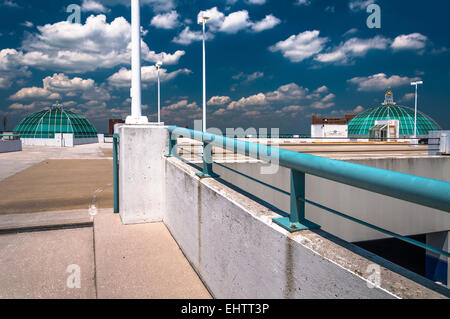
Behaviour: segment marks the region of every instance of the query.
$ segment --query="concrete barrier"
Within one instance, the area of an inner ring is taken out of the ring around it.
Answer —
[[[0,153],[3,153],[21,151],[22,149],[22,142],[19,140],[1,140],[0,138]]]
[[[166,188],[171,190],[166,193],[166,207],[163,220],[188,259],[212,293],[217,298],[415,298],[439,298],[443,296],[415,282],[423,280],[417,276],[338,239],[323,231],[306,231],[290,234],[272,222],[272,218],[281,216],[277,213],[257,203],[214,179],[199,179],[195,174],[197,170],[175,158],[171,158],[166,161]],[[372,286],[374,270],[379,271],[379,287]]]

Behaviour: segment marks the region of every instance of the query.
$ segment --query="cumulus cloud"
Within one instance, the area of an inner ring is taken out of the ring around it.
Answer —
[[[189,26],[188,26],[183,29],[181,33],[172,40],[173,42],[184,45],[188,45],[195,41],[201,41],[202,39],[202,32],[198,31],[191,31]],[[211,34],[207,34],[207,39],[211,38]]]
[[[340,63],[348,63],[354,57],[359,57],[363,56],[370,50],[386,50],[389,45],[391,41],[388,39],[381,36],[375,36],[374,38],[366,39],[352,38],[342,43],[337,47],[327,53],[322,53],[317,55],[316,60],[320,62],[329,63],[335,62]]]
[[[120,65],[129,65],[131,54],[131,39],[130,24],[122,17],[115,18],[111,23],[107,23],[105,15],[92,15],[86,19],[86,24],[74,24],[64,21],[38,27],[39,33],[30,35],[23,41],[21,52],[17,52],[17,57],[23,65],[43,69],[47,69],[69,73],[83,73],[104,68],[110,68]],[[186,51],[177,51],[172,54],[163,52],[159,53],[150,50],[146,43],[142,40],[142,57],[144,61],[153,62],[161,60],[166,64],[176,64]]]
[[[252,25],[249,19],[249,15],[247,10],[242,10],[240,11],[234,12],[225,17],[221,26],[219,30],[226,33],[232,34],[236,33],[241,30],[248,28],[248,27]]]
[[[150,24],[156,27],[156,28],[167,29],[172,29],[178,26],[179,25],[179,21],[178,20],[179,16],[177,12],[173,10],[167,13],[159,14],[153,17]]]
[[[302,32],[297,35],[293,35],[283,41],[277,43],[269,48],[273,52],[280,51],[284,57],[289,59],[292,62],[300,62],[313,56],[317,54],[323,50],[326,43],[329,39],[320,37],[320,31],[315,30],[313,31],[308,31]]]
[[[427,37],[419,33],[411,33],[413,34],[403,35],[397,36],[394,40],[391,46],[393,50],[420,50],[425,48],[427,43],[428,39]]]
[[[88,12],[103,13],[111,11],[104,6],[104,5],[97,1],[93,0],[83,0],[81,7],[81,10],[84,12]]]
[[[334,106],[334,102],[335,94],[328,93],[328,89],[324,86],[322,86],[310,93],[310,90],[294,83],[290,83],[281,86],[276,90],[264,93],[262,92],[238,99],[230,102],[225,106],[215,111],[213,115],[220,116],[225,116],[234,114],[237,116],[238,114],[246,116],[270,116],[274,114],[282,116],[285,112],[291,116],[308,108],[328,108]]]
[[[229,96],[213,96],[207,103],[208,105],[217,106],[222,106],[227,104],[230,103],[231,99]]]
[[[266,17],[262,20],[251,25],[253,26],[251,27],[254,32],[259,32],[270,29],[274,28],[277,25],[281,23],[281,22],[282,21],[271,14],[270,15],[266,15]]]
[[[366,77],[355,77],[347,81],[358,86],[358,91],[377,91],[384,90],[389,87],[397,87],[405,85],[409,85],[412,81],[416,81],[420,79],[416,77],[414,78],[410,78],[405,76],[393,75],[389,77],[383,73],[376,74]]]
[[[255,22],[251,20],[247,10],[242,10],[230,13],[231,14],[226,15],[218,10],[216,6],[211,9],[200,11],[197,17],[197,21],[200,21],[203,16],[210,17],[207,21],[207,39],[213,39],[215,33],[220,32],[230,34],[234,34],[240,31],[261,32],[273,28],[281,22],[280,20],[271,14],[267,15],[264,19]],[[202,40],[202,31],[192,31],[189,27],[185,27],[172,41],[180,44],[187,45],[193,42]]]
[[[23,66],[21,61],[22,55],[17,50],[13,49],[4,49],[0,51],[0,88],[9,88],[14,82],[21,78],[30,77],[31,73],[26,66]]]
[[[66,75],[62,73],[56,73],[52,76],[48,76],[43,79],[43,87],[29,87],[23,88],[14,94],[10,96],[10,100],[16,101],[29,100],[59,100],[64,98],[68,98],[78,97],[84,100],[95,100],[106,101],[111,99],[109,92],[102,86],[97,85],[95,81],[91,79],[83,79],[79,77],[70,78]]]
[[[107,80],[110,85],[119,88],[126,88],[131,87],[131,70],[122,67],[119,71],[110,76]],[[142,82],[144,87],[150,83],[155,83],[157,80],[157,76],[158,72],[156,67],[154,65],[150,66],[146,66],[141,68],[141,72]],[[181,69],[171,72],[167,72],[167,69],[162,68],[160,71],[160,81],[165,82],[171,80],[181,74],[189,74],[193,72],[188,69]]]

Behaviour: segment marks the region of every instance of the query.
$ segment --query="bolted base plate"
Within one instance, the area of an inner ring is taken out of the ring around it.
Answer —
[[[219,175],[214,173],[210,174],[207,174],[202,172],[199,172],[195,174],[201,178],[217,178],[221,176]]]
[[[294,223],[290,221],[289,217],[285,217],[281,218],[277,218],[273,219],[273,222],[282,227],[290,232],[295,232],[303,230],[318,229],[320,228],[320,226],[314,223],[307,220],[302,220],[299,222]]]

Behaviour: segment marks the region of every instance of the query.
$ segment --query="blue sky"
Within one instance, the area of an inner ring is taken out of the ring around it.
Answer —
[[[449,1],[433,1],[433,5],[423,1],[351,0],[332,1],[322,0],[141,0],[143,36],[143,112],[152,120],[156,119],[157,101],[155,61],[163,60],[162,91],[162,120],[166,123],[192,127],[194,119],[201,119],[202,91],[201,28],[197,23],[198,15],[205,10],[212,17],[207,26],[207,77],[208,125],[224,129],[228,127],[251,127],[280,128],[280,133],[308,133],[312,114],[338,116],[370,108],[382,102],[386,88],[391,85],[398,104],[414,107],[412,80],[424,80],[419,92],[419,109],[431,116],[444,128],[450,128],[450,48],[447,19],[450,9]],[[60,101],[66,108],[83,114],[101,131],[106,131],[108,118],[126,117],[130,109],[129,91],[130,85],[130,13],[129,0],[96,0],[42,1],[0,0],[0,117],[7,116],[9,130],[24,116]],[[381,7],[381,29],[368,29],[366,7],[373,2]],[[72,3],[82,7],[81,24],[68,23],[66,9]]]

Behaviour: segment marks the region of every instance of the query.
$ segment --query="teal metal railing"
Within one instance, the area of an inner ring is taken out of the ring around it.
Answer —
[[[119,135],[114,133],[113,138],[113,174],[114,196],[114,212],[115,214],[119,213],[119,161],[118,157],[119,141]]]
[[[450,253],[368,223],[305,198],[305,174],[309,174],[376,193],[400,199],[450,213],[450,183],[442,181],[346,162],[277,148],[216,135],[173,126],[169,126],[169,156],[178,156],[176,140],[179,136],[194,139],[203,143],[203,156],[197,155],[203,159],[203,171],[197,174],[201,177],[218,177],[212,170],[213,163],[258,182],[280,192],[290,196],[290,212],[289,217],[277,218],[272,221],[291,232],[308,229],[320,228],[321,227],[305,218],[305,202],[334,214],[401,240],[441,255],[450,257]],[[269,156],[276,158],[280,166],[291,169],[290,184],[290,192],[284,191],[219,163],[213,161],[212,146],[219,147],[238,154],[264,160]],[[182,149],[195,155],[188,150]]]

